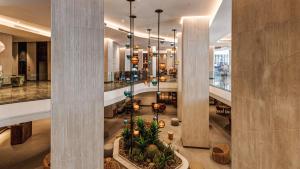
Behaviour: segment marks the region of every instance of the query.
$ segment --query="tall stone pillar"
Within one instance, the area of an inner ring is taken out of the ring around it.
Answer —
[[[214,64],[214,46],[210,46],[209,49],[209,78],[213,78]]]
[[[114,77],[114,73],[113,75],[114,69],[114,41],[112,39],[106,38],[104,40],[104,81],[111,82],[109,81],[113,81]]]
[[[168,70],[172,68],[173,66],[174,68],[174,55],[172,54],[172,50],[167,50],[166,57],[166,69]]]
[[[177,91],[177,116],[180,121],[182,121],[182,112],[183,114],[182,107],[182,46],[182,35],[181,33],[176,37],[178,37],[177,50],[176,57],[176,62],[178,63],[177,68],[177,82],[178,86]]]
[[[139,49],[138,52],[138,57],[139,61],[138,66],[138,70],[142,70],[143,69],[143,65],[144,61],[143,58],[143,49]]]
[[[125,49],[125,71],[130,71],[130,61],[131,63],[130,57],[127,56],[130,56],[130,49]]]
[[[183,29],[182,40],[183,44],[182,63],[182,141],[184,146],[206,148],[210,147],[209,138],[209,62],[208,58],[209,40],[209,22],[208,17],[193,17],[183,19]]]
[[[104,17],[103,0],[51,0],[52,18],[52,74],[51,125],[51,168],[56,169],[103,169],[104,120],[103,111],[104,94],[103,85],[104,85],[103,76],[104,67],[103,62]]]
[[[113,72],[119,72],[120,70],[120,48],[118,43],[114,42],[113,43]]]
[[[232,59],[232,169],[300,169],[300,163],[300,99],[300,45],[299,41],[300,33],[300,0],[279,0],[249,1],[233,0]]]

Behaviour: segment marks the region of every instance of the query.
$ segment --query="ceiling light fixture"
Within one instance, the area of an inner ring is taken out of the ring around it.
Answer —
[[[183,24],[183,20],[186,19],[207,19],[211,17],[209,16],[182,16],[180,22],[180,24]]]
[[[116,30],[120,30],[120,29],[125,31],[130,32],[130,29],[126,27],[115,23],[107,20],[105,21],[106,27]],[[143,33],[141,32],[135,31],[135,36],[138,37],[147,39],[148,38],[148,34],[147,33]],[[172,38],[164,37],[160,37],[160,39],[164,39],[163,40],[168,42],[172,42],[173,40]],[[159,38],[157,36],[154,36],[150,38],[157,39]]]
[[[18,20],[17,19],[1,15],[0,16],[0,25],[2,25],[20,30],[36,34],[48,37],[51,37],[51,31],[46,28],[42,28],[42,26],[23,21],[21,22]],[[115,23],[108,20],[105,20],[105,26],[107,27],[118,31],[123,30],[128,32],[131,30],[128,28]],[[140,32],[135,32],[135,36],[137,37],[144,38],[148,39],[148,34]],[[164,37],[160,37],[163,39],[168,42],[172,42],[172,38]],[[158,37],[154,37],[152,38],[156,38]]]
[[[33,24],[26,22],[20,22],[19,20],[12,18],[1,15],[0,16],[0,25],[2,25],[13,28],[24,31],[29,32],[40,35],[48,37],[51,37],[51,32],[45,28],[41,28],[41,26],[37,26]]]

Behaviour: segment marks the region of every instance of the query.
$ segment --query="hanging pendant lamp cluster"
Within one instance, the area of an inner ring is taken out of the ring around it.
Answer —
[[[130,99],[130,147],[133,147],[133,138],[135,133],[134,132],[134,119],[133,114],[134,116],[134,111],[138,111],[139,107],[140,106],[136,104],[134,100],[134,85],[137,80],[138,82],[138,67],[136,66],[139,62],[139,60],[138,58],[134,56],[134,21],[136,17],[136,16],[132,14],[132,3],[136,0],[127,0],[129,3],[130,7],[129,11],[130,27],[130,31],[127,35],[129,42],[130,43],[126,44],[126,48],[129,49],[129,55],[127,55],[127,59],[130,59],[130,78],[127,78],[125,82],[130,83],[130,87],[124,91],[124,95]],[[132,154],[132,150],[131,148],[131,152]]]
[[[124,121],[124,123],[127,127],[129,133],[128,137],[130,138],[130,147],[134,147],[133,146],[134,137],[140,134],[135,132],[134,125],[135,127],[134,116],[135,112],[139,111],[140,107],[134,100],[134,85],[139,79],[139,74],[138,65],[140,61],[138,57],[133,54],[135,54],[134,49],[135,51],[134,40],[134,23],[136,16],[132,14],[133,2],[136,0],[127,0],[129,3],[129,12],[130,30],[128,34],[127,33],[128,42],[126,45],[127,50],[129,50],[129,54],[126,56],[130,63],[130,76],[126,78],[126,83],[131,85],[124,91],[124,95],[129,99],[130,111],[130,121],[128,120]],[[159,125],[159,119],[158,114],[164,110],[166,106],[162,102],[161,104],[159,98],[161,93],[160,90],[160,82],[164,82],[168,79],[164,76],[160,73],[166,70],[166,63],[160,63],[160,43],[162,43],[160,37],[160,20],[161,14],[164,10],[158,9],[154,11],[157,13],[158,21],[157,50],[156,54],[157,62],[157,66],[156,73],[157,77],[151,77],[150,69],[152,64],[152,60],[154,55],[152,50],[151,43],[151,29],[147,29],[149,35],[148,46],[147,62],[143,64],[147,64],[146,70],[147,74],[147,79],[144,83],[150,86],[150,79],[153,86],[157,86],[157,90],[156,95],[157,98],[156,103],[153,104],[153,109],[155,113],[155,117],[154,118]],[[164,122],[160,121],[161,126],[163,127]]]
[[[172,29],[172,30],[174,34],[174,42],[170,45],[174,48],[172,50],[174,62],[173,60],[173,67],[169,70],[169,74],[173,76],[175,79],[177,75],[176,60],[176,34],[177,30],[176,29]]]

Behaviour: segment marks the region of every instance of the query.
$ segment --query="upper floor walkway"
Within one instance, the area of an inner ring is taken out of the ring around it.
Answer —
[[[6,88],[0,90],[0,127],[13,125],[19,123],[38,120],[42,119],[49,118],[51,113],[51,82],[41,82],[34,84],[26,84],[26,86],[14,88]],[[128,84],[117,84],[105,84],[104,101],[104,106],[107,106],[116,103],[125,99],[124,90],[129,89]],[[210,96],[223,102],[226,104],[231,105],[231,95],[230,91],[224,90],[220,88],[210,85]],[[150,85],[146,85],[140,82],[134,85],[135,95],[140,93],[153,92],[157,91],[157,86]],[[172,92],[177,92],[177,82],[165,82],[160,84],[161,91]]]

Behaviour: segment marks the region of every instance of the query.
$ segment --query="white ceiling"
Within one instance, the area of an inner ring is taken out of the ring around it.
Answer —
[[[136,26],[136,30],[140,32],[146,32],[146,28],[151,28],[154,34],[158,33],[157,32],[157,15],[155,12],[156,9],[163,9],[164,11],[161,15],[161,32],[162,36],[168,37],[172,37],[172,29],[174,28],[181,29],[180,20],[182,16],[206,16],[213,15],[217,4],[218,0],[136,0],[133,4],[133,14],[137,16],[137,18],[135,22]],[[120,25],[128,27],[129,23],[129,4],[127,0],[104,0],[105,4],[105,19],[120,24]]]
[[[223,1],[210,27],[210,44],[214,45],[216,45],[214,46],[221,45],[216,42],[223,38],[232,38],[227,36],[230,35],[231,35],[232,21],[232,0],[223,0]],[[227,44],[222,44],[225,45]]]
[[[146,28],[152,28],[152,34],[157,34],[157,14],[154,12],[158,7],[164,10],[161,16],[161,36],[173,38],[173,32],[170,30],[176,27],[179,31],[181,29],[180,20],[182,16],[198,16],[202,15],[204,16],[213,15],[220,0],[136,0],[133,4],[133,14],[137,16],[135,23],[135,30],[139,32],[146,33]],[[0,0],[0,15],[3,15],[50,28],[51,18],[50,0]],[[104,0],[105,17],[105,21],[113,22],[124,27],[129,27],[129,4],[127,0]],[[105,35],[118,42],[125,45],[126,37],[119,38],[121,34],[126,35],[125,33],[113,31],[114,30],[106,30]],[[140,46],[146,46],[147,40],[137,38],[137,43],[144,44]]]

